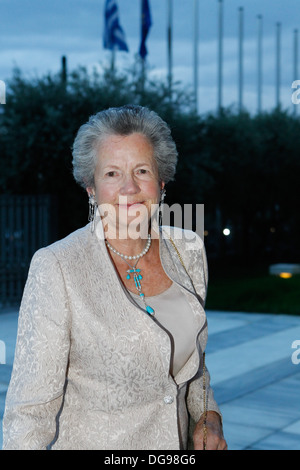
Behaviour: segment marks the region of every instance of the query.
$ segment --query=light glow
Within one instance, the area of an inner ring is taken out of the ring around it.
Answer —
[[[284,279],[288,279],[292,277],[292,274],[287,272],[283,272],[279,274],[279,277]]]
[[[230,229],[226,228],[223,230],[223,234],[226,236],[229,236],[231,232],[230,233]]]

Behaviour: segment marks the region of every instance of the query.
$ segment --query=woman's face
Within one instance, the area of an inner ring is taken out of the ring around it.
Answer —
[[[158,204],[160,196],[160,190],[164,187],[164,183],[159,183],[157,165],[153,155],[153,149],[146,137],[137,132],[127,136],[114,135],[107,137],[101,145],[98,152],[98,161],[94,175],[95,187],[93,191],[102,216],[105,212],[110,229],[114,224],[117,229],[127,229],[130,224],[133,233],[142,230],[141,223],[148,228],[152,204]],[[138,238],[134,234],[133,238]]]

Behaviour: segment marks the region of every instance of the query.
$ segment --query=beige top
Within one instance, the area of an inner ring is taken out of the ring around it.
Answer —
[[[175,378],[179,371],[183,368],[194,351],[196,346],[197,327],[193,312],[185,296],[178,285],[174,281],[169,288],[160,294],[153,296],[145,297],[146,304],[151,306],[155,312],[155,321],[163,328],[170,338],[171,351],[170,360],[170,374]],[[185,396],[186,391],[184,387],[178,394],[178,423],[180,446],[181,449],[187,449],[188,429],[188,413],[186,405]],[[138,294],[131,293],[138,304],[144,307],[144,303]]]
[[[171,342],[171,347],[172,351],[171,356],[170,372],[174,378],[186,363],[196,347],[196,340],[197,328],[192,310],[186,298],[181,291],[180,287],[174,283],[167,289],[159,295],[145,297],[145,301],[155,310],[155,318],[166,331],[169,335]],[[143,308],[144,304],[138,294],[130,293]]]

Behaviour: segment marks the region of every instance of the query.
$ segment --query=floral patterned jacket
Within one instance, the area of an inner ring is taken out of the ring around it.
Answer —
[[[187,438],[184,414],[187,408],[190,419],[197,422],[203,412],[202,356],[207,340],[207,322],[203,307],[206,295],[207,269],[204,247],[201,238],[192,232],[163,226],[160,235],[160,253],[162,264],[168,276],[180,286],[194,313],[198,333],[194,353],[174,378],[170,374],[171,345],[169,336],[134,300],[123,285],[111,261],[104,242],[102,223],[98,220],[96,230],[92,233],[89,225],[72,233],[66,238],[36,252],[32,260],[20,310],[16,350],[13,371],[7,395],[3,427],[3,449],[159,449],[179,449]],[[219,411],[209,384],[209,374],[206,370],[207,410]],[[170,239],[170,233],[187,270],[186,272]]]

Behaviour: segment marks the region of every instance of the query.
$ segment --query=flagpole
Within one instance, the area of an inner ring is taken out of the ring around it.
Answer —
[[[257,60],[257,109],[258,113],[261,113],[262,109],[262,45],[263,23],[263,19],[262,15],[258,15],[257,17],[258,23],[258,38],[257,51],[258,55]]]
[[[140,5],[141,5],[140,14],[140,26],[141,40],[139,50],[139,55],[141,59],[141,89],[142,95],[144,92],[145,83],[146,77],[146,58],[148,51],[146,46],[146,42],[152,23],[151,12],[150,7],[149,0],[141,0]]]
[[[238,103],[239,101],[239,110],[240,114],[242,112],[243,104],[243,47],[244,25],[244,9],[243,7],[239,7],[239,93],[238,91],[239,98]]]
[[[199,35],[199,7],[198,0],[194,0],[194,88],[195,110],[196,114],[198,111],[198,59],[199,55],[198,51]]]
[[[280,70],[281,64],[281,23],[277,21],[276,26],[276,107],[279,108],[280,106],[280,90],[281,72],[281,68]]]
[[[142,94],[144,93],[145,79],[145,58],[143,57],[141,57],[141,90]],[[142,36],[143,20],[143,0],[140,0],[140,6],[141,30],[141,34]]]
[[[172,29],[173,9],[173,5],[172,0],[168,0],[168,26],[167,30],[168,44],[168,82],[169,96],[171,102],[172,100],[172,61]]]
[[[120,24],[119,19],[118,4],[117,6],[116,0],[106,0],[104,14],[105,22],[105,26],[103,40],[103,44],[104,48],[111,51],[111,73],[113,74],[115,70],[116,51],[129,51],[126,41],[124,32]]]
[[[294,32],[294,60],[293,81],[298,80],[298,29],[295,29]],[[296,117],[297,111],[297,107],[295,104],[293,107],[293,112]]]
[[[113,74],[115,71],[115,66],[116,52],[116,48],[117,47],[113,46],[111,52],[111,73]]]
[[[61,76],[62,82],[65,86],[67,82],[67,60],[66,56],[62,56],[61,61],[62,68],[61,72]]]
[[[218,111],[219,115],[221,113],[222,105],[222,92],[223,82],[222,84],[223,78],[223,0],[218,0],[219,4],[219,8],[218,29]]]

